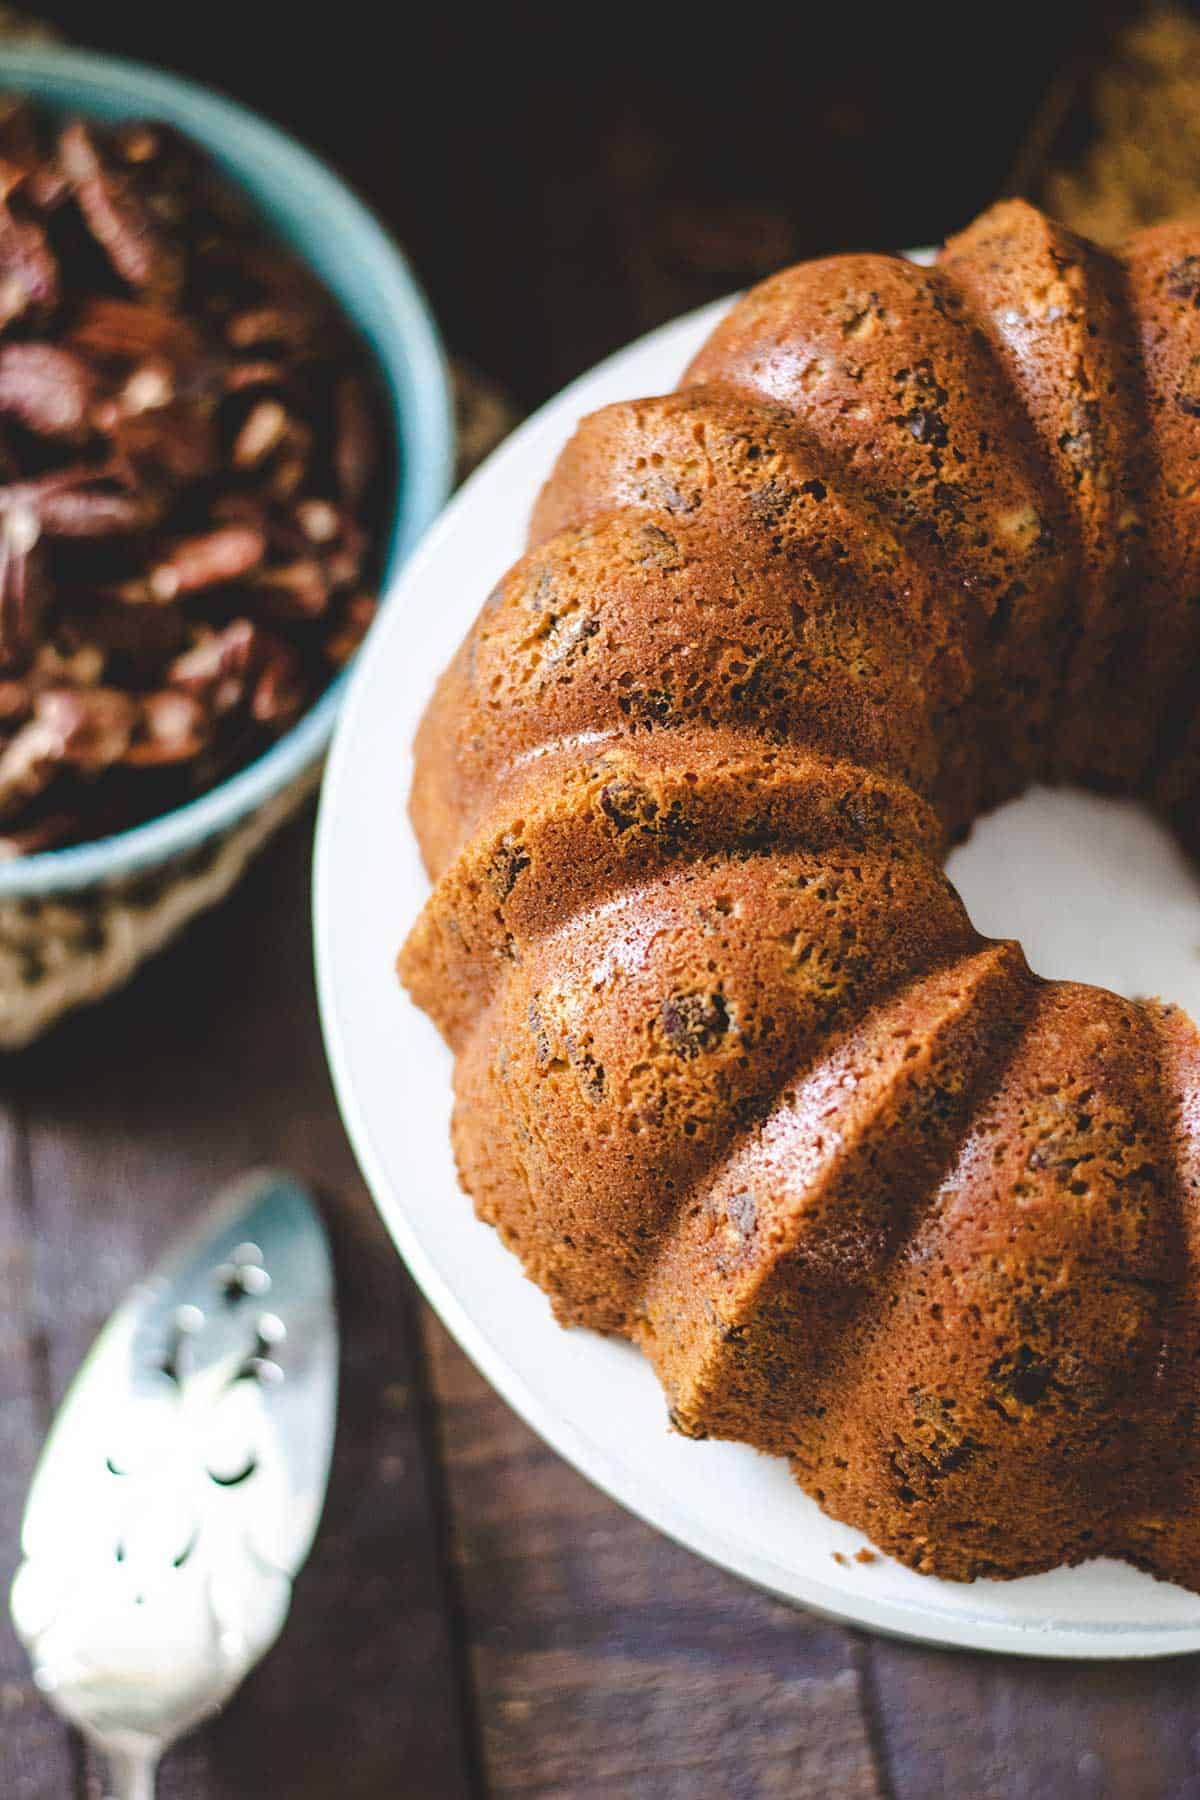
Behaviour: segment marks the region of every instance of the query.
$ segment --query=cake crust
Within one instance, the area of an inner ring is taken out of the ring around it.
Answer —
[[[737,1439],[784,1458],[819,1504],[916,1569],[956,1579],[1011,1577],[1108,1553],[1200,1590],[1200,1034],[1178,1009],[1032,975],[1017,945],[978,935],[941,868],[947,850],[982,812],[1037,781],[1071,781],[1140,796],[1195,845],[1200,774],[1200,518],[1200,227],[1156,228],[1107,254],[1020,202],[1004,202],[953,239],[929,271],[892,257],[842,256],[781,272],[734,305],[671,395],[612,406],[582,421],[537,500],[526,554],[498,584],[438,686],[419,730],[410,810],[434,889],[399,958],[401,977],[456,1051],[454,1147],[463,1186],[567,1323],[622,1334],[648,1355],[677,1431]]]

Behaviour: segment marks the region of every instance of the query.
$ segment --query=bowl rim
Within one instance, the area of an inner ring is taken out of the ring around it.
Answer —
[[[336,218],[340,251],[368,271],[396,325],[395,342],[388,346],[360,334],[385,388],[390,424],[400,448],[380,593],[385,606],[403,563],[446,500],[453,484],[454,428],[449,373],[445,352],[427,300],[403,253],[374,213],[326,163],[283,129],[210,87],[131,59],[38,43],[0,47],[0,89],[27,90],[33,99],[60,103],[86,114],[90,104],[116,99],[149,116],[166,109],[182,131],[219,160],[223,140],[236,141],[240,163],[281,174],[303,189],[315,215]],[[315,765],[327,747],[345,691],[348,670],[341,670],[291,729],[257,758],[202,794],[130,828],[82,844],[32,853],[0,863],[0,900],[52,896],[125,880],[197,850],[234,826]]]

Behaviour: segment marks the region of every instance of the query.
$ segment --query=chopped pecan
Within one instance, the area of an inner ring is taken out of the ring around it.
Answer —
[[[337,667],[344,666],[358,650],[377,613],[378,603],[373,595],[359,593],[346,602],[339,625],[326,640],[325,651],[328,658]]]
[[[311,619],[321,616],[328,603],[331,589],[328,577],[320,562],[314,559],[305,559],[278,567],[260,570],[254,581],[254,591],[267,615],[282,621]]]
[[[133,491],[108,470],[80,463],[31,480],[0,485],[0,513],[19,508],[28,509],[41,532],[48,537],[96,539],[126,535],[146,528],[156,520],[159,508],[151,496]]]
[[[120,392],[119,403],[124,414],[128,416],[166,408],[175,398],[175,384],[169,364],[150,359],[137,367],[127,380]]]
[[[299,306],[286,306],[275,304],[239,312],[231,318],[226,329],[226,338],[231,347],[239,351],[260,350],[265,348],[304,349],[311,346],[315,322],[310,310]]]
[[[277,502],[288,502],[294,498],[307,480],[313,439],[313,435],[309,427],[290,419],[287,432],[266,473],[264,485],[268,494]]]
[[[32,715],[0,754],[0,816],[9,816],[22,805],[43,793],[64,766],[92,776],[117,763],[128,749],[138,712],[132,697],[116,690],[97,688],[85,692],[71,689],[48,689],[36,698]]]
[[[363,504],[377,461],[374,425],[368,393],[361,379],[354,375],[347,375],[337,384],[334,457],[336,474],[343,499],[351,509],[358,510]]]
[[[86,773],[95,773],[120,760],[127,750],[137,718],[137,705],[131,696],[117,689],[98,687],[85,692],[73,689],[52,688],[39,695],[34,707],[34,721],[57,740],[59,759]]]
[[[221,631],[208,631],[198,636],[196,643],[170,664],[167,673],[169,684],[203,701],[216,713],[228,712],[242,700],[259,652],[261,635],[251,621],[242,618],[233,621]]]
[[[137,291],[168,298],[176,295],[183,278],[183,258],[178,246],[169,240],[126,174],[107,165],[88,126],[77,120],[67,125],[59,135],[59,159],[86,223],[118,275]]]
[[[294,509],[296,519],[305,536],[315,545],[328,545],[338,537],[343,526],[337,508],[324,499],[311,498],[299,502]]]
[[[366,547],[361,531],[354,525],[344,521],[341,536],[337,542],[327,547],[325,553],[325,564],[331,584],[337,588],[353,587],[361,578]]]
[[[28,716],[33,703],[34,691],[30,682],[24,679],[9,678],[0,680],[0,730],[7,735]]]
[[[61,763],[58,737],[34,717],[21,728],[0,753],[0,819],[10,819],[32,800],[37,799],[51,783]]]
[[[78,814],[58,811],[42,814],[31,822],[9,830],[0,836],[0,861],[10,861],[20,856],[51,848],[77,833],[80,825]]]
[[[60,297],[60,283],[58,266],[43,229],[32,222],[16,220],[7,205],[0,205],[0,328],[32,312],[41,316],[57,305]]]
[[[246,470],[254,468],[274,452],[286,438],[289,428],[288,413],[278,400],[265,399],[258,402],[247,416],[238,433],[233,446],[232,458],[235,468]]]
[[[279,362],[263,359],[242,362],[235,362],[226,370],[224,380],[226,391],[232,395],[260,388],[280,388],[286,380],[286,372]]]
[[[47,537],[95,539],[129,536],[153,524],[159,515],[159,508],[150,495],[133,493],[103,474],[87,482],[49,492],[35,503],[40,524]]]
[[[262,669],[255,685],[251,702],[251,713],[256,722],[262,725],[278,728],[294,719],[302,709],[308,696],[298,654],[290,644],[274,639],[266,644]]]
[[[181,608],[152,604],[144,591],[136,595],[130,591],[134,584],[119,583],[114,590],[107,590],[80,602],[63,628],[69,643],[71,660],[99,657],[102,671],[113,663],[139,688],[158,680],[170,660],[183,652],[190,636]],[[81,685],[89,685],[82,673],[78,678]]]
[[[154,127],[144,121],[136,121],[118,127],[114,135],[114,149],[123,161],[132,164],[143,164],[155,160],[161,152],[162,140],[160,132]]]
[[[93,687],[101,682],[104,672],[106,657],[104,648],[97,641],[81,642],[61,645],[46,642],[37,647],[28,680],[36,690],[49,686],[66,684],[79,687]]]
[[[55,345],[32,340],[0,345],[0,414],[8,415],[36,435],[78,442],[88,436],[90,410],[96,386],[94,373],[76,353]]]
[[[142,481],[150,488],[165,484],[186,486],[217,474],[220,469],[220,448],[212,414],[206,407],[182,399],[156,408],[129,412],[119,419],[111,435],[115,466],[120,468],[132,485]]]
[[[6,204],[26,179],[27,172],[19,163],[15,162],[7,156],[0,154],[0,201]]]
[[[99,295],[83,301],[67,340],[77,349],[100,357],[136,362],[156,357],[169,364],[195,362],[202,356],[202,344],[195,325],[189,319],[148,302]]]
[[[11,98],[4,103],[3,115],[0,119],[0,196],[5,202],[36,178],[45,165],[28,108]]]
[[[205,710],[197,699],[182,691],[166,689],[146,695],[142,700],[137,732],[122,760],[131,767],[154,767],[188,762],[198,755],[209,739]]]
[[[94,406],[92,416],[95,428],[109,436],[117,432],[124,420],[167,407],[175,398],[175,384],[171,366],[161,358],[150,357],[138,365],[114,394]]]
[[[262,562],[267,549],[265,533],[250,524],[230,524],[206,533],[176,541],[166,557],[151,569],[147,582],[152,598],[160,602],[167,602],[217,586],[233,582],[252,573]]]

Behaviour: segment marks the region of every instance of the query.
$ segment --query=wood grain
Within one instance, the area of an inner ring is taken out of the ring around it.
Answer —
[[[451,1534],[477,1691],[489,1789],[496,1796],[685,1796],[703,1792],[743,1796],[816,1795],[863,1800],[885,1792],[874,1761],[853,1634],[792,1610],[709,1567],[619,1509],[557,1458],[502,1404],[430,1314],[425,1320],[451,1501]]]
[[[1161,1800],[1200,1794],[1196,1709],[1200,1691],[1200,1665],[1194,1657],[1140,1663],[1076,1664],[942,1652],[876,1639],[869,1648],[872,1681],[884,1719],[895,1794],[904,1797],[923,1794],[972,1795],[981,1800],[1057,1800],[1065,1794],[1097,1800]]]
[[[35,1325],[29,1290],[32,1231],[29,1185],[21,1118],[15,1106],[0,1104],[0,1544],[4,1551],[3,1575],[10,1578],[18,1556],[20,1519],[37,1451],[48,1422],[44,1340]],[[76,1783],[76,1759],[66,1731],[37,1695],[24,1652],[14,1635],[5,1606],[0,1622],[0,1788],[12,1800],[34,1800],[41,1795],[71,1795]]]
[[[310,815],[264,857],[233,901],[104,1007],[75,1018],[22,1059],[13,1072],[12,1156],[28,1160],[29,1300],[23,1341],[44,1345],[49,1396],[56,1400],[114,1303],[220,1182],[246,1166],[274,1161],[292,1167],[325,1194],[337,1266],[343,1342],[339,1436],[333,1481],[319,1543],[299,1581],[286,1634],[223,1717],[168,1758],[160,1787],[165,1800],[267,1793],[360,1800],[395,1791],[398,1770],[422,1795],[456,1797],[469,1793],[469,1736],[464,1732],[429,1481],[410,1285],[362,1189],[337,1117],[321,1048],[312,987],[307,894]],[[14,1467],[28,1469],[31,1430],[8,1410],[23,1454]],[[44,1795],[68,1793],[48,1774]],[[21,1363],[5,1358],[5,1380]]]

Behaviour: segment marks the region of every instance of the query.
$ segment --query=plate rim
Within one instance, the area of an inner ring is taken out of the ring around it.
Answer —
[[[1058,1659],[1117,1660],[1177,1655],[1200,1649],[1200,1623],[1077,1624],[1049,1613],[1038,1623],[973,1614],[967,1607],[949,1614],[936,1603],[940,1590],[952,1587],[966,1594],[974,1584],[950,1584],[926,1576],[928,1604],[876,1599],[866,1592],[856,1604],[814,1575],[798,1578],[771,1556],[751,1554],[689,1514],[685,1501],[622,1464],[607,1447],[542,1400],[478,1324],[428,1251],[399,1196],[395,1194],[351,1074],[349,1045],[337,988],[333,851],[340,790],[351,778],[345,749],[373,668],[387,653],[387,633],[381,632],[358,661],[333,743],[318,810],[313,871],[313,917],[318,1006],[337,1102],[360,1169],[385,1226],[421,1291],[479,1372],[534,1432],[598,1489],[682,1547],[789,1604],[843,1624],[936,1647]],[[672,320],[623,347],[568,384],[519,426],[458,491],[431,528],[397,583],[393,619],[404,610],[402,596],[418,585],[483,489],[502,478],[507,459],[518,461],[527,444],[634,356],[720,316],[736,296],[730,296]]]

